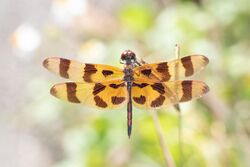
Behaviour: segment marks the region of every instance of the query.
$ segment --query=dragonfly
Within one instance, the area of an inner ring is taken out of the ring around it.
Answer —
[[[129,139],[132,131],[132,106],[143,109],[159,109],[168,106],[178,104],[182,102],[186,102],[196,98],[200,98],[209,91],[209,87],[203,81],[193,80],[175,80],[177,74],[179,79],[180,78],[188,77],[200,71],[209,63],[209,59],[202,55],[190,55],[176,60],[147,64],[140,62],[135,53],[130,50],[126,50],[121,54],[120,63],[124,65],[123,69],[108,65],[100,64],[95,64],[81,63],[77,61],[67,59],[58,57],[49,57],[43,61],[43,66],[50,71],[64,78],[71,80],[70,82],[60,83],[55,85],[50,89],[50,93],[57,98],[68,102],[85,104],[87,106],[110,110],[127,106],[127,132]]]

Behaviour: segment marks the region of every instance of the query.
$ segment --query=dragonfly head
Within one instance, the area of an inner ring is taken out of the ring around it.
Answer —
[[[121,64],[125,64],[128,65],[133,63],[136,62],[136,57],[135,53],[129,50],[125,50],[121,55]]]

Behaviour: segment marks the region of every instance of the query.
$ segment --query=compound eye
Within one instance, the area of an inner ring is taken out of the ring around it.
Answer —
[[[125,60],[126,57],[123,53],[121,56],[121,60]]]
[[[136,58],[134,53],[132,53],[131,54],[130,53],[131,59],[135,60],[135,58]]]

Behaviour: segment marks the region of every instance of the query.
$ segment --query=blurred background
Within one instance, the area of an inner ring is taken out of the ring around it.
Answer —
[[[184,158],[180,158],[178,146],[178,114],[172,106],[157,112],[164,132],[167,144],[174,159],[176,166],[182,164],[186,167],[250,167],[250,32],[250,0],[229,0],[225,1],[211,0],[76,0],[0,0],[0,64],[1,68],[0,77],[0,108],[0,167],[156,167],[165,166],[164,158],[162,152],[150,114],[145,110],[134,109],[133,128],[131,139],[127,138],[126,115],[126,109],[107,111],[100,111],[80,105],[67,103],[60,101],[49,94],[49,89],[53,84],[66,81],[61,78],[52,74],[42,67],[42,61],[49,56],[58,56],[90,63],[99,63],[122,67],[119,62],[121,52],[126,49],[130,49],[147,62],[154,62],[175,59],[175,43],[179,44],[181,48],[181,55],[196,54],[205,54],[210,60],[209,65],[200,73],[192,78],[205,81],[210,86],[210,93],[200,99],[181,104],[182,112],[183,136],[182,134]]]

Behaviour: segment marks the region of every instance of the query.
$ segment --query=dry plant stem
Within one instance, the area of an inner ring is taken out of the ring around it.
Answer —
[[[180,155],[179,160],[180,167],[184,166],[183,165],[183,153],[182,138],[182,116],[181,112],[182,111],[178,112],[178,120],[179,118],[178,125],[178,130],[179,128],[178,133],[179,147],[179,155],[180,153],[179,157]]]
[[[176,60],[180,59],[180,48],[178,44],[176,44],[175,48],[175,52]],[[178,67],[179,63],[178,62],[175,66],[175,80],[178,80],[179,78],[179,68]],[[180,109],[180,108],[179,104],[175,104],[174,106],[177,111],[180,112],[181,112]],[[178,89],[176,86],[176,93]]]
[[[153,120],[156,130],[158,136],[162,151],[163,151],[165,162],[166,160],[167,167],[175,167],[175,164],[171,155],[168,149],[167,145],[165,141],[164,134],[159,121],[157,112],[152,110],[151,109],[150,113],[153,119]]]
[[[157,134],[160,144],[162,150],[164,155],[164,157],[167,167],[176,167],[172,157],[168,149],[167,145],[165,141],[164,134],[159,121],[158,115],[156,111],[152,111],[151,109],[150,113],[152,117],[154,125],[156,129]],[[146,62],[144,60],[140,59],[140,63],[142,64],[146,64]],[[178,111],[180,111],[179,105],[178,104],[176,105],[175,106]]]
[[[182,117],[181,110],[179,104],[176,104],[175,107],[178,112],[178,134],[179,146],[180,166],[181,167],[183,166],[183,154],[182,139]],[[178,44],[176,44],[175,51],[175,53],[176,59],[180,59],[180,48]],[[178,64],[176,64],[175,73],[175,80],[178,80],[179,78],[179,73]],[[176,90],[177,92],[177,87]]]

